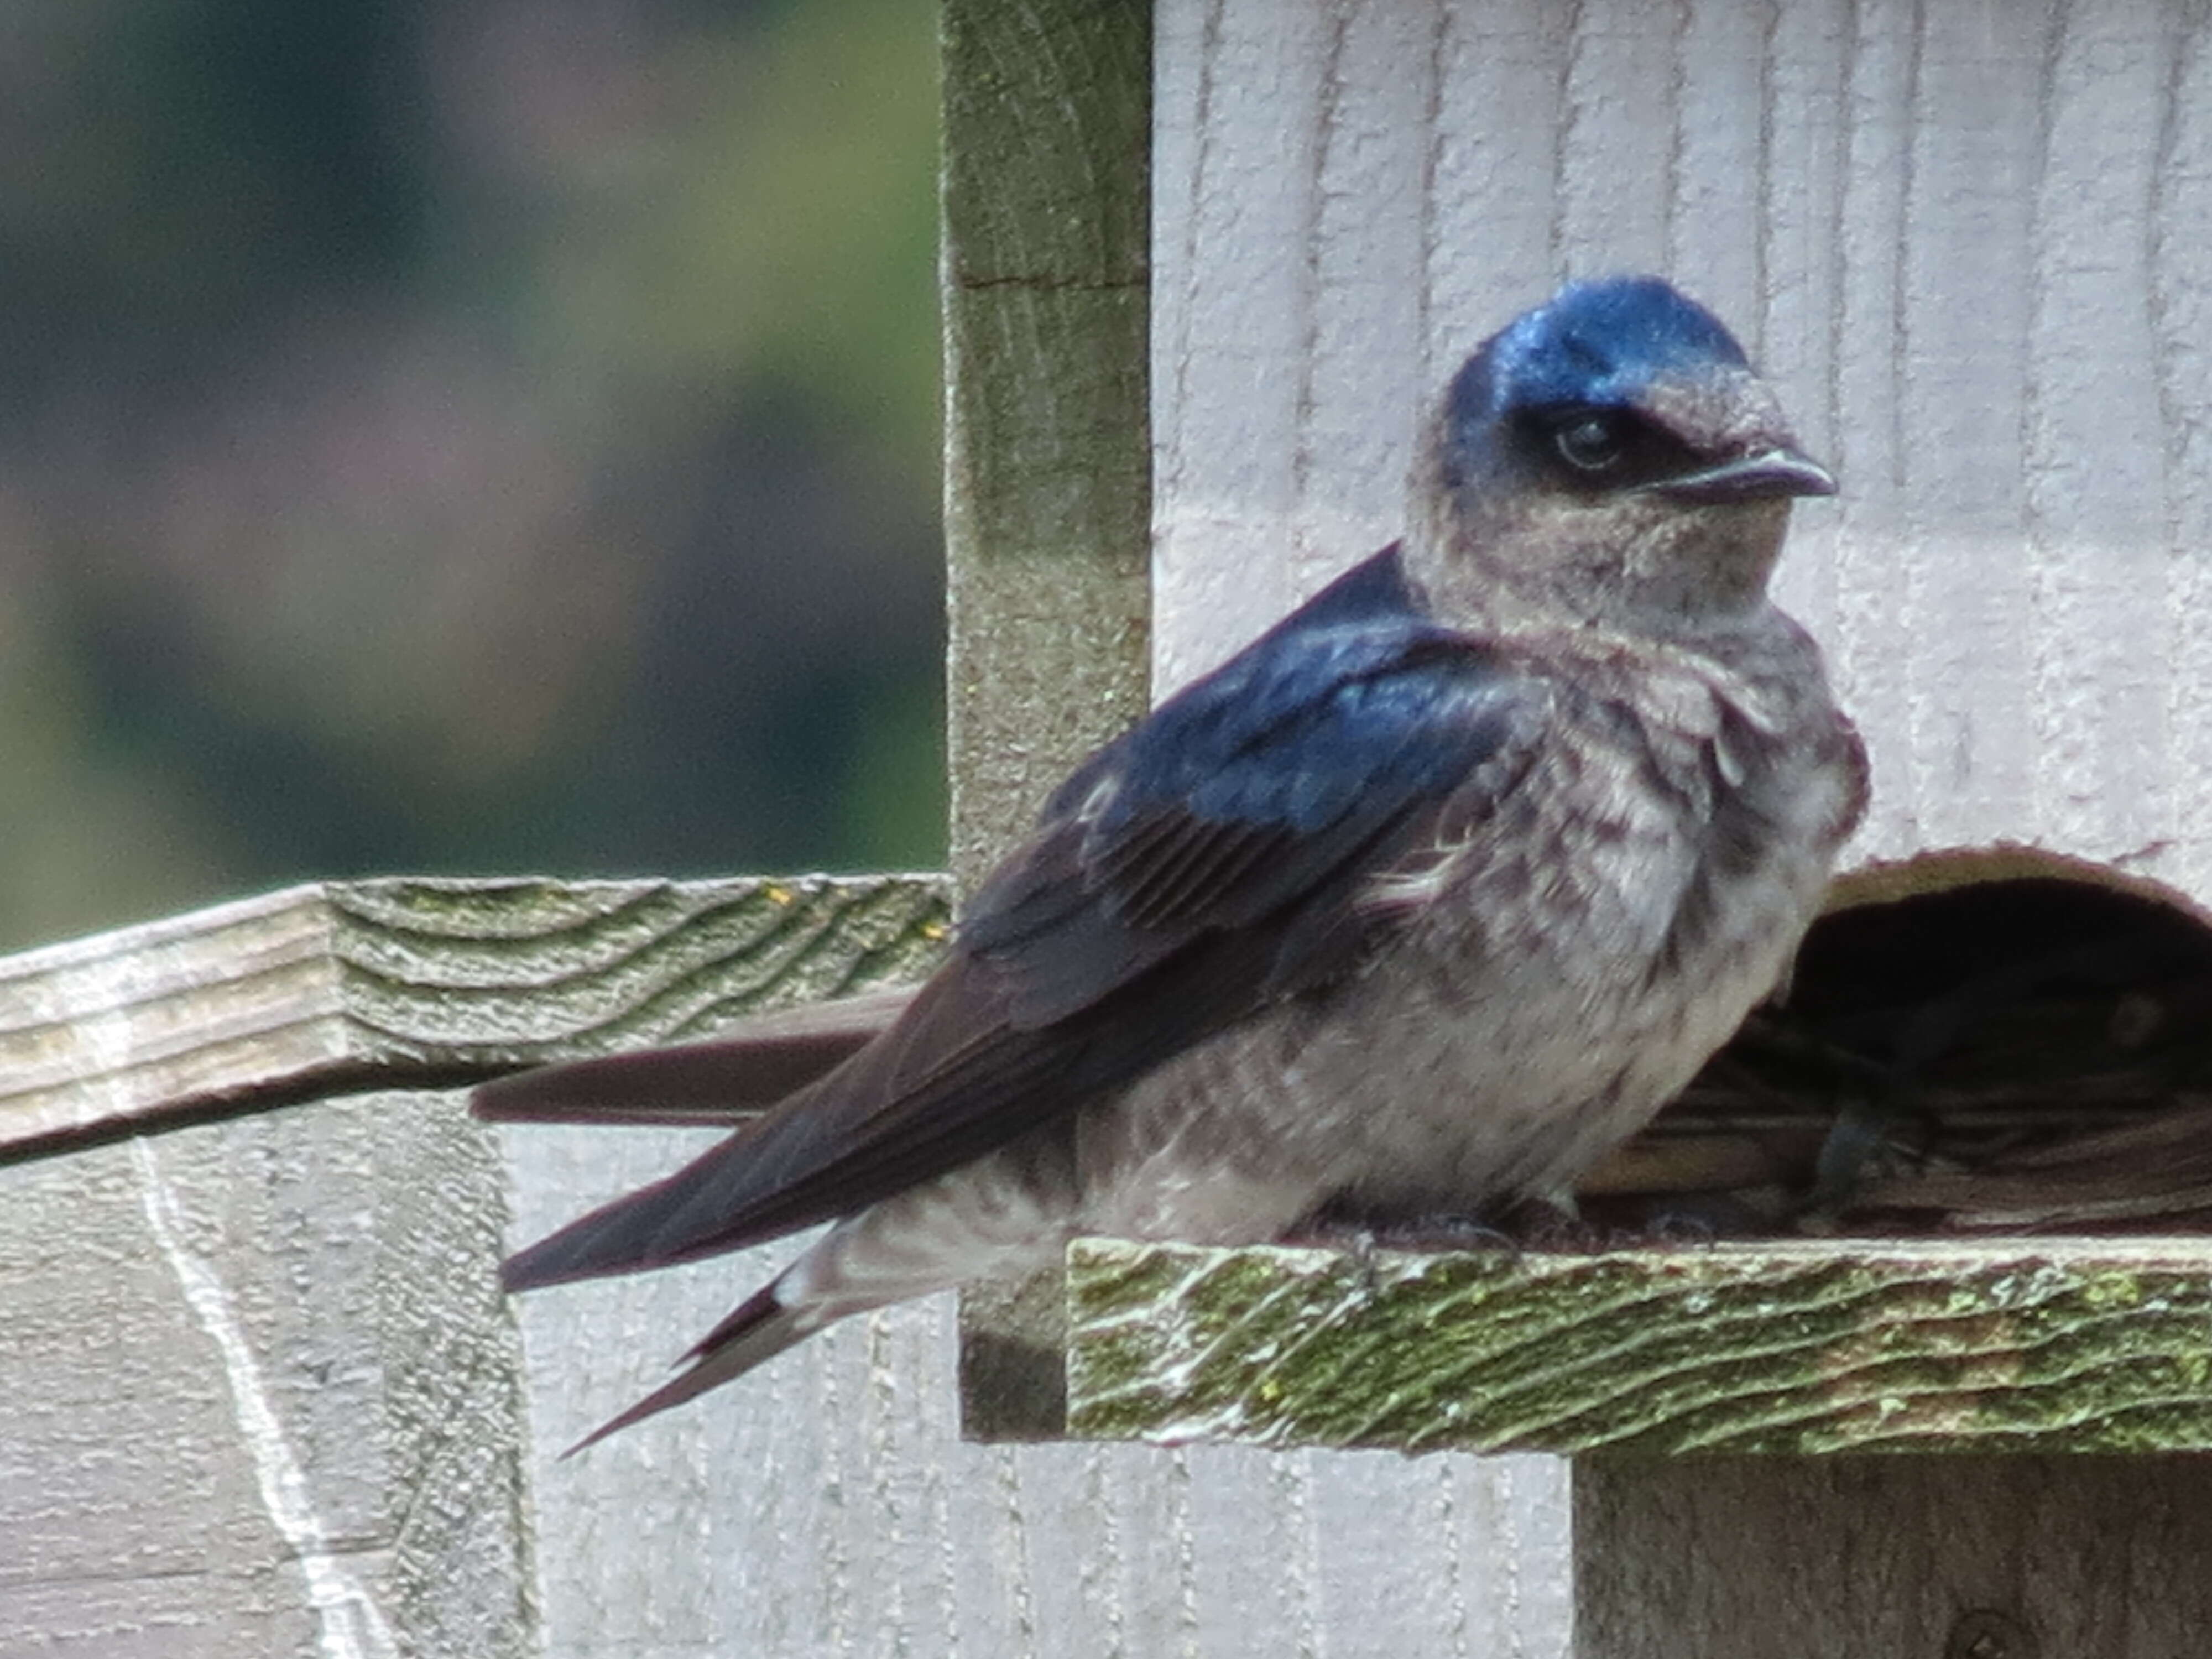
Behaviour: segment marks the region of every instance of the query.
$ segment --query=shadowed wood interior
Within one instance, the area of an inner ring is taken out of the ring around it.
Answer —
[[[2184,897],[2080,861],[2017,854],[1929,856],[1846,884],[1802,947],[1786,1003],[1761,1009],[1644,1134],[1585,1184],[1586,1213],[1626,1224],[1659,1218],[1719,1234],[2197,1230],[2212,1219],[2212,930]]]

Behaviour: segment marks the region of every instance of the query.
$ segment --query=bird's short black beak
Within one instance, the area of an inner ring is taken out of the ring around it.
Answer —
[[[1836,480],[1826,469],[1795,449],[1778,447],[1729,460],[1687,475],[1656,481],[1646,486],[1648,490],[1687,504],[1729,504],[1786,497],[1832,495],[1838,492]]]

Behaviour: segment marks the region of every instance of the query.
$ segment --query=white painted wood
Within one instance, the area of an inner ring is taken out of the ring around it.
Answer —
[[[841,1325],[695,1407],[647,1422],[564,1462],[557,1452],[657,1381],[674,1358],[790,1252],[784,1245],[652,1276],[550,1290],[519,1303],[529,1390],[538,1587],[548,1659],[814,1658],[829,1654],[1229,1659],[1314,1654],[1334,1659],[1564,1659],[1567,1602],[1565,1523],[1539,1461],[1261,1453],[1225,1446],[1175,1452],[1121,1445],[975,1446],[957,1439],[951,1301],[945,1297]],[[671,1167],[698,1140],[676,1131],[625,1133],[520,1127],[504,1131],[516,1203],[510,1234],[517,1243]]]
[[[354,1659],[516,1659],[531,1650],[516,1335],[489,1273],[503,1209],[493,1146],[452,1097],[380,1095],[270,1114],[0,1170],[0,1656],[81,1653],[112,1659],[228,1659],[243,1655]]]
[[[1808,447],[1839,471],[1842,497],[1802,507],[1780,592],[1819,637],[1874,752],[1875,805],[1856,860],[2010,839],[2106,860],[2212,900],[2212,730],[2201,688],[2212,685],[2212,25],[2202,7],[2150,0],[1923,4],[1899,0],[1159,0],[1154,190],[1155,688],[1164,692],[1216,662],[1337,570],[1397,534],[1413,431],[1445,378],[1480,338],[1570,276],[1656,270],[1714,307],[1777,381]],[[1550,1583],[1560,1466],[1464,1464],[1453,1475],[1475,1491],[1503,1478],[1547,1521],[1536,1542],[1501,1559]],[[1288,1475],[1260,1498],[1255,1532],[1313,1498]],[[1437,1473],[1409,1465],[1395,1506]],[[1282,1596],[1317,1594],[1293,1571]]]
[[[1571,276],[1656,269],[1714,307],[1776,379],[1809,447],[1837,466],[1844,495],[1802,507],[1782,595],[1819,635],[1875,751],[1875,810],[1854,852],[1863,859],[2009,837],[2113,862],[2212,898],[2211,735],[2196,708],[2210,678],[2211,387],[2204,343],[2212,257],[2212,55],[2203,9],[2155,0],[1913,5],[1900,0],[1547,3],[1531,0],[1162,0],[1155,186],[1156,681],[1164,690],[1212,663],[1338,568],[1395,535],[1415,421],[1479,338]]]

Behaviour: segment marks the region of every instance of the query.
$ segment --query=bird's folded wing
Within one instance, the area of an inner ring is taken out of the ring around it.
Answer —
[[[953,955],[890,1029],[798,1095],[670,1178],[586,1217],[509,1261],[507,1284],[525,1286],[692,1259],[756,1242],[858,1209],[966,1162],[1131,1079],[1259,1007],[1328,978],[1395,915],[1360,903],[1370,884],[1417,845],[1448,804],[1454,822],[1480,821],[1524,773],[1542,721],[1543,696],[1480,642],[1431,622],[1415,608],[1391,551],[1358,567],[1214,674],[1188,689],[1086,764],[1051,801],[1036,835],[986,884],[963,923]]]

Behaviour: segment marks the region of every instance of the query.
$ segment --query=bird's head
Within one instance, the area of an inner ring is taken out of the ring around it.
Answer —
[[[1661,280],[1648,276],[1572,284],[1486,342],[1454,377],[1429,428],[1413,478],[1408,560],[1443,609],[1601,621],[1664,634],[1723,628],[1760,606],[1794,496],[1833,494],[1830,474],[1802,453],[1772,392],[1719,320]]]

